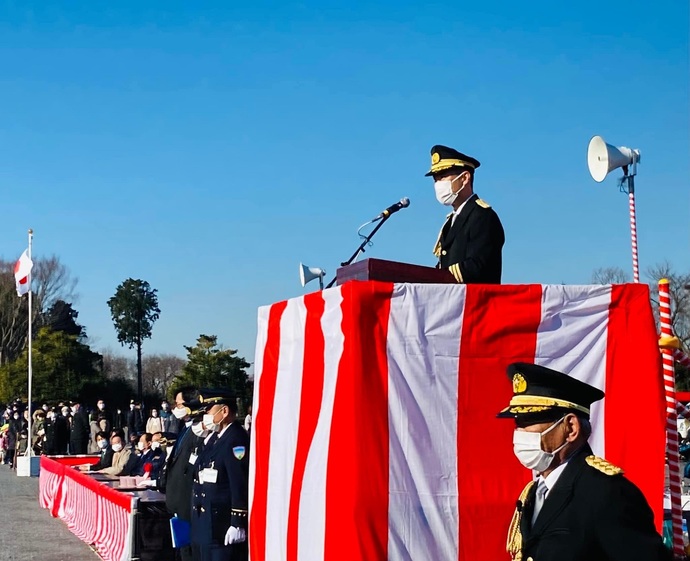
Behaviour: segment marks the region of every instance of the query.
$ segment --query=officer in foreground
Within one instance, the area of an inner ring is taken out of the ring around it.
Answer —
[[[434,248],[434,254],[439,260],[438,267],[449,270],[459,283],[474,283],[499,284],[501,280],[502,264],[502,249],[505,239],[503,227],[498,216],[488,203],[479,198],[474,192],[474,182],[475,170],[481,165],[478,160],[446,146],[438,145],[431,148],[431,167],[426,176],[433,176],[436,197],[439,203],[452,208],[440,232]]]
[[[514,561],[645,561],[670,560],[672,556],[655,529],[652,511],[640,490],[624,476],[621,469],[594,455],[587,441],[591,433],[590,416],[591,404],[605,397],[602,391],[562,373],[532,364],[516,363],[508,366],[508,376],[512,381],[514,394],[509,406],[499,413],[498,417],[514,418],[516,427],[513,440],[515,453],[519,461],[538,476],[536,480],[529,483],[520,495],[509,531],[507,548]]]
[[[191,528],[191,538],[193,554],[196,561],[245,561],[248,557],[247,537],[248,507],[249,436],[240,423],[236,420],[237,408],[235,399],[228,391],[220,390],[200,390],[199,400],[206,408],[202,426],[213,433],[206,443],[205,449],[196,462],[192,499]]]

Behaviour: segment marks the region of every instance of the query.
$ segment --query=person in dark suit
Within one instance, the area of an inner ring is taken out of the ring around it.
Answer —
[[[437,145],[431,148],[431,167],[426,176],[433,176],[437,200],[442,204],[453,208],[440,232],[433,251],[439,261],[437,266],[450,271],[459,283],[475,283],[500,284],[502,269],[502,250],[505,240],[504,231],[498,216],[488,203],[479,198],[473,191],[475,170],[481,165],[479,161],[446,146]]]
[[[55,411],[54,424],[55,424],[54,433],[54,454],[59,455],[66,455],[68,451],[68,446],[70,438],[70,426],[68,417],[69,413],[69,409],[66,407]]]
[[[509,531],[507,549],[514,560],[559,561],[644,561],[670,560],[672,556],[655,529],[652,511],[641,491],[624,476],[621,469],[593,454],[588,442],[592,429],[589,421],[591,404],[605,397],[602,391],[560,372],[532,364],[516,363],[508,366],[508,376],[512,381],[514,394],[509,405],[497,415],[515,419],[514,450],[519,462],[539,475],[521,492]]]
[[[102,431],[96,434],[96,443],[100,453],[99,461],[93,465],[87,465],[79,467],[83,471],[96,471],[111,467],[114,453],[109,441],[108,434]]]
[[[88,416],[81,406],[79,402],[73,402],[71,407],[72,411],[72,425],[70,433],[70,454],[77,455],[86,454],[90,435],[90,428]]]
[[[195,561],[245,561],[248,556],[247,540],[248,502],[249,436],[240,423],[236,420],[237,410],[236,400],[225,390],[200,390],[200,401],[209,408],[203,418],[203,426],[214,434],[210,438],[202,455],[196,463],[192,500],[191,542]]]
[[[140,435],[145,432],[146,419],[144,417],[140,402],[135,402],[133,399],[130,404],[130,411],[128,412],[127,419],[128,434],[131,436],[133,434]]]
[[[158,483],[158,488],[164,492],[166,497],[166,507],[170,514],[178,519],[178,524],[182,523],[189,527],[191,523],[191,500],[195,466],[203,450],[203,440],[209,434],[202,428],[200,404],[196,401],[197,393],[192,387],[177,393],[174,411],[174,419],[182,421],[181,428]],[[193,561],[192,547],[188,544],[177,548],[177,557],[182,561]],[[184,409],[185,415],[179,415]]]

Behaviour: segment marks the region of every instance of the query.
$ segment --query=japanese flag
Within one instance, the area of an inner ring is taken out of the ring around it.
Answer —
[[[28,249],[23,252],[23,253],[15,265],[14,272],[17,292],[19,296],[21,296],[29,292],[30,288],[29,278],[33,265],[32,261],[28,254]]]

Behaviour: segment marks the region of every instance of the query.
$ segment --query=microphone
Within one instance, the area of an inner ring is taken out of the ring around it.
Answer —
[[[410,201],[407,197],[403,197],[400,201],[390,206],[372,220],[372,222],[386,218],[392,214],[410,205]]]

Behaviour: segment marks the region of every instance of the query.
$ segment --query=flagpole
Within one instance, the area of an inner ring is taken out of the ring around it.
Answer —
[[[28,407],[29,414],[28,419],[27,452],[26,455],[30,457],[32,454],[32,413],[31,409],[32,403],[32,300],[31,279],[32,281],[31,271],[29,271],[28,278],[28,286],[29,290],[28,295]],[[28,255],[30,262],[32,257],[32,251],[33,229],[28,229]]]

